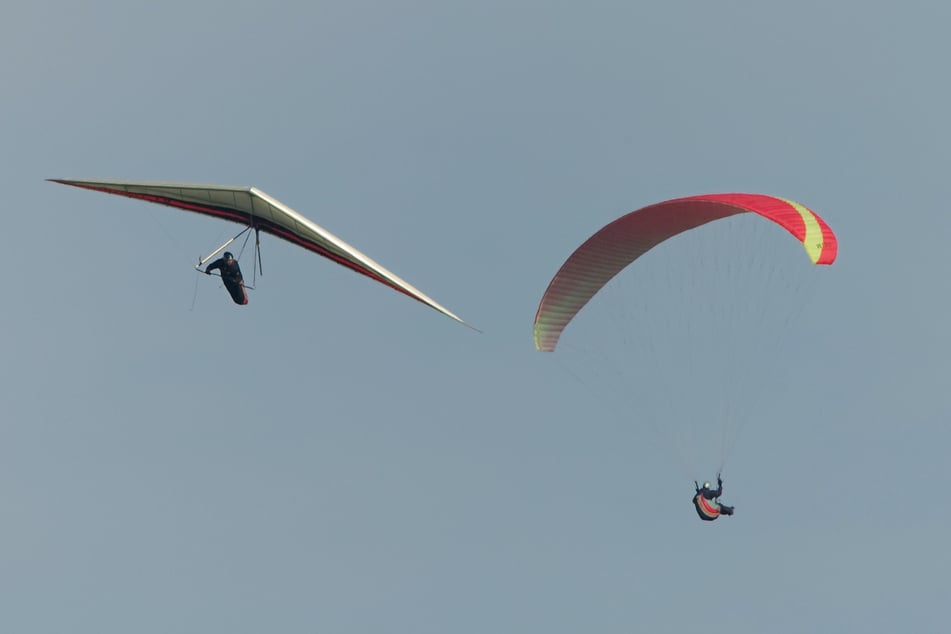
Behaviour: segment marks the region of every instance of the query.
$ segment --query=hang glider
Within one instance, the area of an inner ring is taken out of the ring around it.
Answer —
[[[120,180],[48,179],[52,182],[156,203],[235,222],[278,237],[309,250],[392,288],[471,328],[475,329],[455,314],[370,258],[294,210],[254,187],[166,182]]]

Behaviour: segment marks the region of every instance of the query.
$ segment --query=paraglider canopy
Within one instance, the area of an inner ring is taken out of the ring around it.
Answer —
[[[650,427],[688,478],[714,469],[722,471],[746,423],[767,418],[780,405],[783,391],[796,383],[786,379],[796,367],[789,350],[815,280],[822,278],[817,271],[836,260],[838,246],[835,234],[819,216],[801,204],[773,196],[747,193],[714,193],[671,199],[638,209],[609,222],[588,238],[563,262],[541,296],[533,324],[534,346],[541,351],[558,353],[551,359],[594,397],[592,405],[634,425],[630,429]],[[565,341],[561,335],[570,323],[577,330]]]
[[[550,283],[539,304],[533,328],[536,349],[553,352],[565,327],[595,294],[620,271],[654,247],[674,236],[717,220],[743,213],[754,213],[784,228],[801,243],[814,264],[831,264],[837,255],[837,241],[832,231],[818,215],[803,205],[781,198],[759,194],[732,193],[699,195],[665,201],[632,212],[606,225],[583,244],[566,260]]]

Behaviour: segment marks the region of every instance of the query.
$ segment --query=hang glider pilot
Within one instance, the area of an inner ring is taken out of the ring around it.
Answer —
[[[241,305],[246,305],[248,300],[241,271],[238,263],[230,252],[225,252],[222,258],[217,259],[206,267],[205,273],[211,275],[212,270],[219,270],[225,286],[235,303]]]
[[[705,521],[712,521],[721,515],[734,515],[734,507],[728,506],[719,502],[719,498],[722,494],[723,488],[722,480],[719,473],[717,477],[718,487],[714,490],[709,482],[705,482],[701,488],[695,480],[695,495],[693,499],[693,503],[700,518]]]

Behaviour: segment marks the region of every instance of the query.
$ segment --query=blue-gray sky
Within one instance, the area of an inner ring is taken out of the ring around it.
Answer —
[[[0,22],[0,175],[4,204],[0,460],[0,630],[24,633],[346,632],[350,633],[621,632],[943,632],[949,596],[946,503],[949,398],[946,174],[950,136],[947,76],[949,8],[933,2],[342,2],[123,2],[14,2]],[[782,404],[743,431],[726,483],[737,517],[702,525],[689,506],[690,486],[647,430],[591,398],[552,357],[533,350],[530,326],[539,297],[561,261],[598,227],[624,212],[665,198],[712,191],[753,191],[787,196],[818,210],[840,235],[840,260],[824,275],[781,363],[804,405]],[[44,178],[69,176],[193,181],[257,186],[352,243],[485,331],[478,335],[409,299],[284,242],[264,241],[264,277],[247,308],[235,308],[217,285],[191,270],[195,258],[229,237],[232,226],[177,211],[46,183]]]

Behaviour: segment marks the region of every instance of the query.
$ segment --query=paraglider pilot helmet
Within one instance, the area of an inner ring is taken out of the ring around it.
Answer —
[[[222,255],[225,260],[229,260],[233,259],[233,256],[231,252],[226,252]]]

